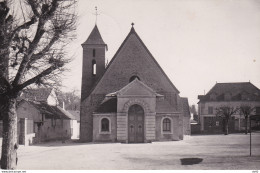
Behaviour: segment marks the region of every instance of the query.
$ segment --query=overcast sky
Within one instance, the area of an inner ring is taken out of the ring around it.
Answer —
[[[79,17],[78,21],[77,38],[70,46],[70,53],[74,55],[74,61],[67,65],[71,72],[65,74],[64,80],[65,90],[78,89],[79,91],[81,87],[82,59],[82,49],[81,44],[87,39],[95,24],[95,6],[97,6],[99,15],[98,14],[97,24],[104,41],[108,46],[108,50],[105,57],[110,61],[113,56],[131,29],[131,22],[135,23],[134,27],[139,36],[170,79],[180,92],[180,96],[189,98],[189,104],[198,104],[197,95],[206,93],[214,86],[216,82],[251,82],[260,89],[260,0],[79,0],[78,9],[78,13]]]

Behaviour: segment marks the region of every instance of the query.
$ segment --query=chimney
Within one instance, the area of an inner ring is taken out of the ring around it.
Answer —
[[[64,111],[65,109],[65,102],[63,100],[62,104],[63,102],[63,106],[62,107]]]

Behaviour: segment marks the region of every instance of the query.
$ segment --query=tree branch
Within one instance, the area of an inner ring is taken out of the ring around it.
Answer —
[[[48,75],[58,68],[58,66],[54,65],[52,65],[52,66],[43,71],[39,74],[36,76],[32,78],[17,86],[18,90],[21,90],[26,87],[38,81],[43,77]]]

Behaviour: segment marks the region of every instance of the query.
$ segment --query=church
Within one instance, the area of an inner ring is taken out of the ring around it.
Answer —
[[[179,96],[179,91],[174,85],[157,62],[136,32],[133,23],[130,31],[121,45],[107,66],[105,63],[105,53],[107,50],[107,46],[102,37],[96,24],[87,39],[82,45],[83,51],[82,86],[81,91],[80,132],[80,142],[110,142],[133,143],[146,143],[156,141],[174,141],[183,140],[185,135],[190,135],[190,112],[187,98],[183,98]]]

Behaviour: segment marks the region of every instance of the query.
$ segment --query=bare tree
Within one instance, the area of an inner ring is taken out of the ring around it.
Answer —
[[[250,106],[251,105],[241,105],[239,109],[240,109],[240,114],[242,114],[244,116],[245,120],[245,134],[249,133],[248,132],[248,122],[250,115],[251,115],[255,108]]]
[[[233,115],[240,109],[230,106],[220,106],[222,107],[217,107],[216,110],[216,116],[217,116],[221,117],[224,123],[224,126],[225,130],[224,134],[227,135],[229,134],[228,127],[229,129],[228,125],[230,118],[231,120],[232,115]]]
[[[67,111],[68,110],[72,110],[77,111],[75,110],[79,111],[80,109],[80,97],[77,93],[76,90],[71,90],[73,91],[67,92],[57,91],[58,98],[59,102],[59,105],[63,107],[63,103],[64,105]]]
[[[0,110],[3,121],[3,139],[1,157],[1,169],[15,169],[17,164],[17,150],[18,146],[17,141],[17,125],[16,100],[20,91],[29,86],[46,85],[53,85],[59,82],[59,75],[64,69],[64,64],[69,63],[69,59],[64,49],[69,42],[69,40],[74,38],[73,32],[75,29],[76,16],[75,11],[76,0],[20,0],[18,1],[4,0],[0,3]]]

